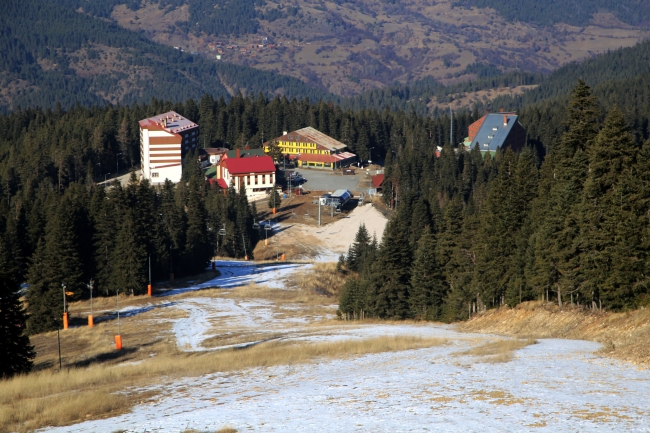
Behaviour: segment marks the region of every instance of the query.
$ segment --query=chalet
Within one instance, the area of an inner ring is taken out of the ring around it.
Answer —
[[[382,187],[384,180],[384,174],[378,174],[371,177],[372,188],[376,191],[374,192],[381,193],[382,191]]]
[[[232,185],[237,191],[244,185],[249,200],[256,200],[269,193],[274,188],[276,179],[276,168],[271,157],[267,155],[242,157],[240,149],[236,149],[233,156],[227,157],[223,157],[216,168],[216,175],[212,181],[217,183],[222,189],[227,189]]]
[[[526,140],[526,131],[520,123],[516,114],[511,112],[501,112],[499,113],[488,113],[469,126],[468,131],[468,137],[465,138],[464,145],[468,151],[478,146],[482,153],[489,152],[493,154],[500,148],[502,149],[509,148],[515,151],[519,151],[525,146]]]
[[[348,166],[358,158],[355,154],[346,151],[347,146],[343,143],[311,127],[307,127],[291,132],[286,132],[281,136],[273,140],[264,143],[264,148],[267,152],[271,141],[276,141],[283,154],[296,161],[299,167],[311,168],[328,169],[332,170]]]
[[[154,116],[139,121],[142,177],[149,180],[154,184],[164,183],[166,179],[176,183],[180,181],[182,173],[182,160],[188,152],[197,147],[199,132],[199,125],[173,111]]]

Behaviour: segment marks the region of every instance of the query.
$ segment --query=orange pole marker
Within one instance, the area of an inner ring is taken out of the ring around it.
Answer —
[[[268,246],[268,241],[269,240],[265,239],[265,246]]]
[[[152,296],[152,285],[150,284],[148,284],[147,289],[148,296]]]
[[[276,214],[276,208],[272,208],[272,213],[275,214]]]
[[[284,252],[281,256],[281,261],[285,261],[285,255]]]
[[[63,314],[63,329],[67,330],[69,325],[68,321],[69,317],[68,314],[70,314],[66,312],[64,313]]]
[[[245,257],[245,261],[248,261],[249,259],[247,255]]]
[[[89,315],[88,318],[88,327],[93,328],[94,326],[94,320],[92,315]]]
[[[121,350],[122,348],[122,340],[121,335],[115,335],[115,340],[116,350]]]

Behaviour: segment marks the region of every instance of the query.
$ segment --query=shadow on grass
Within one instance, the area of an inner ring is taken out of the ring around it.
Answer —
[[[87,367],[91,365],[101,363],[105,363],[111,361],[115,361],[125,357],[137,351],[139,349],[136,347],[126,347],[119,350],[115,350],[95,355],[86,359],[78,361],[68,364],[64,364],[64,367],[70,367],[74,368]]]

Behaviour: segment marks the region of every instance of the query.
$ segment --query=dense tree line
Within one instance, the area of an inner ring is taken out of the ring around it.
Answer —
[[[361,229],[343,264],[358,274],[347,282],[341,296],[340,312],[348,317],[370,316],[386,318],[416,317],[449,321],[463,319],[477,311],[537,299],[598,309],[623,310],[646,305],[650,302],[649,276],[650,250],[646,240],[650,234],[649,207],[650,176],[648,172],[650,141],[644,143],[632,134],[627,120],[616,106],[604,115],[587,85],[581,80],[573,90],[559,139],[542,163],[532,148],[527,148],[518,155],[509,150],[482,157],[477,147],[469,152],[444,148],[440,158],[412,173],[424,149],[399,148],[397,160],[387,159],[384,196],[388,203],[397,207],[396,215],[388,224],[381,244],[377,247]]]
[[[62,285],[75,294],[69,298],[74,300],[88,297],[90,280],[94,280],[95,295],[108,295],[116,293],[141,294],[146,292],[150,263],[153,281],[166,280],[172,274],[182,276],[203,271],[214,254],[243,257],[246,250],[250,254],[260,234],[252,228],[256,208],[249,205],[244,191],[230,191],[225,196],[220,190],[206,187],[202,171],[196,166],[194,158],[188,158],[183,181],[175,186],[169,182],[160,187],[151,187],[147,181],[138,182],[134,175],[126,187],[115,185],[108,188],[90,187],[80,182],[74,182],[61,191],[41,185],[30,208],[26,205],[16,210],[16,215],[6,215],[7,237],[18,277],[22,267],[29,286],[27,293],[30,317],[27,323],[27,332],[36,333],[59,327],[63,308]],[[220,228],[226,228],[226,235],[217,235]],[[23,238],[16,236],[17,231],[28,235]]]

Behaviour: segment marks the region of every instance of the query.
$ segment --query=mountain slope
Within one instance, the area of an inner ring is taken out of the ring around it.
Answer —
[[[491,8],[462,7],[454,0],[429,1],[425,0],[368,0],[327,2],[319,0],[250,0],[235,2],[230,0],[206,1],[169,0],[144,2],[136,8],[122,0],[110,0],[115,6],[110,17],[126,28],[143,32],[147,37],[164,44],[182,47],[210,58],[219,54],[223,60],[271,71],[279,71],[343,96],[358,94],[365,90],[380,88],[398,81],[405,84],[427,77],[449,84],[480,77],[483,70],[490,68],[503,72],[522,71],[548,73],[569,62],[585,59],[597,53],[632,45],[650,35],[650,30],[643,25],[633,25],[623,22],[610,13],[599,13],[597,8],[588,9],[579,25],[564,24],[551,20],[549,25],[530,23]],[[235,23],[246,22],[234,28],[216,24],[225,17]],[[554,3],[543,8],[563,15],[563,5]],[[636,1],[626,0],[622,6],[612,7],[615,12]],[[82,0],[65,0],[80,5],[86,10]],[[597,0],[604,4],[611,0]],[[526,0],[521,7],[531,4]]]
[[[239,91],[251,94],[262,92],[268,95],[281,94],[292,97],[326,98],[328,94],[294,78],[232,64],[211,62],[199,56],[187,54],[153,42],[141,35],[124,29],[109,20],[96,18],[60,6],[51,0],[38,0],[27,2],[12,0],[6,4],[0,19],[0,87],[0,110],[31,106],[53,107],[57,102],[66,108],[75,104],[129,103],[147,101],[153,97],[178,101],[191,97],[198,98],[206,93],[225,98]]]

